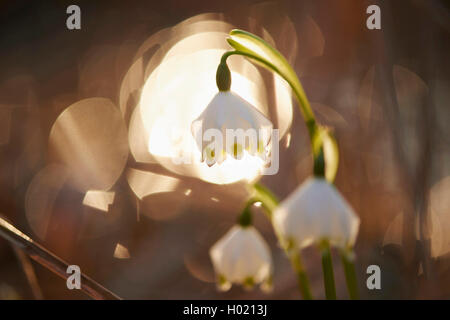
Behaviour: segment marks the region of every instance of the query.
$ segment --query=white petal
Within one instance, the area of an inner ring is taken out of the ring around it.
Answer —
[[[198,118],[192,123],[201,123],[202,134],[210,129],[219,130],[222,134],[223,141],[222,142],[223,147],[229,154],[234,155],[234,140],[227,143],[227,130],[242,130],[245,132],[250,129],[255,131],[256,135],[256,144],[260,141],[264,150],[269,146],[272,130],[272,123],[259,111],[248,102],[239,96],[232,92],[219,92],[216,95]],[[203,141],[197,139],[198,147],[203,150]],[[243,145],[243,149],[247,149],[248,145]],[[241,144],[248,144],[246,142]],[[255,152],[251,152],[253,155]]]
[[[256,229],[250,226],[245,228],[238,226],[234,226],[211,248],[210,253],[214,268],[217,274],[221,275],[228,281],[241,284],[250,277],[254,280],[255,284],[260,283],[266,280],[271,276],[272,270],[272,262],[269,247]]]
[[[305,247],[312,243],[324,239],[328,239],[332,245],[343,247],[349,245],[353,245],[357,236],[359,225],[359,219],[353,210],[347,202],[334,187],[324,179],[312,178],[306,181],[300,186],[285,200],[280,205],[274,212],[273,219],[276,231],[283,239],[291,239],[300,247]]]

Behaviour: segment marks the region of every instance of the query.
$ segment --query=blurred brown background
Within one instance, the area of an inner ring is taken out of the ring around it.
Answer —
[[[62,173],[50,165],[53,155],[47,144],[53,124],[64,109],[81,99],[98,96],[108,98],[118,106],[121,82],[142,42],[156,32],[202,13],[222,13],[224,20],[238,27],[258,33],[259,29],[252,30],[252,18],[270,31],[278,48],[292,59],[312,105],[321,121],[334,127],[340,147],[340,164],[336,184],[362,219],[356,248],[358,274],[363,298],[450,298],[450,172],[449,1],[404,1],[324,0],[263,2],[259,1],[167,1],[0,1],[0,212],[18,228],[70,263],[79,265],[84,272],[125,299],[196,299],[247,298],[296,299],[300,297],[289,263],[277,246],[271,227],[262,215],[255,215],[256,225],[270,245],[275,263],[274,291],[267,296],[258,290],[248,292],[235,285],[227,294],[216,292],[208,250],[234,223],[245,198],[234,186],[219,186],[177,175],[157,166],[137,164],[130,153],[125,167],[146,170],[178,179],[180,183],[176,190],[138,199],[128,185],[124,170],[112,188],[116,196],[106,212],[83,205],[84,195],[60,180]],[[280,172],[275,176],[266,176],[261,179],[281,200],[308,176],[311,166],[305,127],[295,106],[289,147],[280,149]],[[32,293],[17,258],[8,242],[0,238],[0,298],[33,299]],[[65,282],[38,264],[32,262],[44,299],[85,299],[83,292],[67,290]],[[319,256],[312,248],[305,251],[305,258],[315,295],[323,298]],[[365,286],[366,269],[369,264],[381,265],[383,290],[368,291]],[[79,4],[82,14],[82,30],[72,31],[66,29],[66,7],[71,4]],[[367,30],[366,9],[369,4],[379,4],[382,14],[382,30]],[[347,298],[342,273],[337,255],[334,259],[339,298]],[[274,34],[282,29],[276,22],[287,20],[293,25],[286,33]],[[191,189],[189,197],[182,192]]]

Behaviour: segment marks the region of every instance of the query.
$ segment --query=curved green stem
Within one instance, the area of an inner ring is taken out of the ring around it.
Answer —
[[[336,293],[332,261],[330,246],[328,241],[322,241],[320,246],[322,253],[322,263],[324,283],[326,298],[328,300],[336,300]]]
[[[355,300],[359,299],[357,280],[355,269],[354,260],[354,254],[351,249],[342,249],[341,252],[341,258],[343,266],[346,279],[347,286],[350,298],[350,299]]]
[[[277,74],[287,82],[291,87],[298,102],[299,107],[309,134],[314,162],[314,175],[321,177],[325,176],[328,181],[333,182],[337,172],[338,162],[338,149],[336,141],[333,135],[328,128],[317,124],[313,110],[312,110],[302,85],[296,73],[284,56],[263,39],[253,34],[243,30],[235,29],[229,32],[230,37],[226,40],[236,50],[224,53],[220,63],[221,69],[225,67],[227,58],[232,55],[240,55],[246,57],[269,70]],[[223,80],[221,76],[227,73],[218,70],[218,77],[224,88],[228,82]]]
[[[309,133],[312,140],[312,138],[316,129],[316,122],[314,113],[304,93],[298,80],[297,79],[298,83],[292,83],[296,80],[291,80],[284,76],[282,72],[274,65],[266,60],[259,57],[250,53],[237,50],[224,53],[221,59],[221,64],[226,64],[227,57],[234,55],[240,55],[252,59],[261,64],[265,67],[281,76],[291,87],[299,103],[299,106]]]
[[[252,198],[257,202],[261,202],[263,208],[264,208],[267,215],[270,220],[272,219],[272,213],[278,205],[279,202],[275,196],[269,189],[262,185],[258,183],[257,183],[253,185],[254,194]]]
[[[309,134],[314,163],[314,167],[313,171],[316,176],[322,177],[326,176],[332,182],[337,171],[338,151],[337,147],[332,149],[333,153],[330,157],[329,165],[330,169],[328,175],[326,172],[326,161],[324,151],[324,144],[326,139],[330,141],[332,146],[337,146],[334,138],[327,128],[319,126],[316,121],[315,116],[304,91],[297,76],[287,76],[274,64],[256,55],[246,51],[236,50],[225,52],[222,56],[219,68],[223,68],[226,64],[227,58],[233,55],[238,55],[246,57],[253,60],[266,68],[282,77],[291,87],[297,99],[299,107]],[[227,40],[235,46],[239,48],[239,44],[233,42],[232,38]],[[289,74],[295,74],[292,69]]]

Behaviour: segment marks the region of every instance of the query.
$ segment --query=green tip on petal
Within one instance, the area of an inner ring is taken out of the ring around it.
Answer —
[[[281,240],[280,244],[283,249],[288,252],[291,252],[297,249],[297,247],[295,241],[292,237],[288,237],[290,238],[282,239]]]
[[[234,142],[233,149],[233,157],[237,159],[241,158],[242,153],[243,149],[241,144],[235,143]]]
[[[218,275],[217,283],[217,287],[219,291],[228,291],[231,287],[231,283],[222,275]]]
[[[253,277],[249,276],[251,277],[248,277],[244,279],[243,284],[242,284],[245,289],[250,290],[254,288],[255,282],[253,278]]]
[[[269,276],[266,280],[261,283],[260,287],[262,291],[266,293],[270,293],[273,289],[273,277],[271,276]]]

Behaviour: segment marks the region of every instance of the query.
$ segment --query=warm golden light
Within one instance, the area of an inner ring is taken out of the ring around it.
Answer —
[[[127,134],[122,115],[117,107],[108,99],[95,97],[79,101],[66,108],[58,117],[52,127],[49,138],[49,151],[52,159],[65,165],[70,172],[69,183],[81,192],[89,190],[107,190],[111,188],[120,176],[125,166],[128,156]]]
[[[88,191],[87,191],[84,198],[83,199],[83,204],[92,208],[93,208],[97,209],[101,211],[108,212],[109,208],[109,207],[114,201],[115,196],[115,192],[109,192],[94,190],[90,190]]]
[[[180,174],[198,177],[206,181],[220,184],[229,183],[244,179],[251,180],[257,177],[263,165],[262,161],[247,154],[241,162],[231,158],[221,165],[210,167],[200,161],[201,156],[191,132],[191,122],[197,118],[217,92],[215,81],[215,75],[217,64],[225,49],[202,49],[189,54],[176,54],[184,47],[189,51],[198,44],[213,43],[216,38],[223,39],[227,34],[214,32],[196,35],[185,39],[176,45],[169,51],[168,56],[150,76],[144,86],[140,102],[140,111],[144,126],[149,135],[148,150],[163,166],[170,170]],[[253,82],[236,70],[246,70],[245,74],[253,74],[252,79],[262,79],[257,69],[248,62],[244,61],[231,64],[233,79],[231,90],[235,92],[251,103],[262,112],[267,114],[267,108],[265,92]]]
[[[245,152],[242,160],[238,161],[230,157],[222,164],[209,167],[201,159],[201,153],[191,133],[191,124],[203,111],[218,91],[215,81],[215,74],[222,54],[231,49],[225,40],[233,26],[223,21],[223,17],[217,14],[204,14],[190,18],[171,28],[161,30],[150,37],[140,46],[131,65],[122,82],[119,100],[120,109],[125,118],[129,120],[128,135],[130,151],[136,161],[143,163],[158,163],[167,169],[180,175],[196,177],[215,184],[228,184],[238,181],[253,181],[259,176],[264,168],[264,161]],[[246,100],[274,122],[274,128],[279,129],[279,140],[288,132],[292,121],[292,99],[289,86],[279,76],[271,75],[272,83],[265,81],[258,68],[243,57],[231,57],[228,61],[232,76],[231,90]],[[268,85],[273,86],[275,94],[269,99],[273,106],[269,106]],[[265,35],[271,39],[270,34],[265,30]]]

